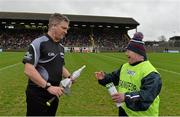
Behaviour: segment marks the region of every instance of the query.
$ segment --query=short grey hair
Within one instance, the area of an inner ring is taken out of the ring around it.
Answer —
[[[61,23],[63,21],[65,21],[69,23],[71,21],[67,18],[69,17],[66,17],[66,16],[59,13],[55,13],[51,15],[49,19],[49,22],[48,27],[50,28],[54,25]]]

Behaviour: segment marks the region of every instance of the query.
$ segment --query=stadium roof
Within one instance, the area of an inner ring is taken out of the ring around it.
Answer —
[[[168,39],[170,40],[180,40],[180,36],[174,36],[170,38]]]
[[[128,29],[126,30],[134,29],[140,24],[132,18],[118,17],[100,16],[95,16],[81,15],[77,15],[63,14],[65,15],[70,19],[71,23],[78,24],[101,25],[108,25],[128,27]],[[36,22],[45,21],[47,22],[51,14],[39,13],[32,13],[14,12],[0,12],[0,20],[14,20],[19,21],[17,20],[24,21],[32,21]]]

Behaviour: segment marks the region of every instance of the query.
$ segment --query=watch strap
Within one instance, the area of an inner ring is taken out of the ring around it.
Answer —
[[[52,87],[51,83],[47,82],[45,88],[43,88],[47,90],[51,85]]]

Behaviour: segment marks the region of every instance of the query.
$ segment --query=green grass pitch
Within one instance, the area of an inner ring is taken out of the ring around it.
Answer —
[[[58,110],[56,115],[59,116],[109,116],[118,115],[118,110],[115,105],[112,101],[105,87],[100,86],[95,79],[94,74],[95,70],[96,71],[102,70],[106,72],[110,72],[114,70],[119,68],[123,63],[127,61],[126,56],[122,53],[66,53],[65,60],[66,66],[71,72],[79,68],[83,65],[87,66],[71,89],[71,94],[68,96],[64,95],[60,98],[60,102]],[[1,52],[0,55],[0,116],[26,116],[25,90],[27,83],[27,79],[23,72],[23,65],[21,61],[24,55],[24,52]],[[163,85],[160,96],[161,101],[160,104],[160,116],[179,116],[180,114],[180,67],[180,54],[171,53],[149,53],[148,58],[161,74]]]

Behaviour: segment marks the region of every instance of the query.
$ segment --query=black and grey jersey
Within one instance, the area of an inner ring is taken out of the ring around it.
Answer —
[[[65,65],[64,58],[64,47],[58,42],[54,42],[50,36],[46,35],[43,36],[36,39],[31,43],[29,48],[24,57],[23,62],[24,63],[29,63],[33,65],[40,74],[46,81],[50,82],[55,85],[58,85],[62,78],[62,70],[64,63]],[[31,81],[30,80],[29,85],[33,85],[35,84]]]

